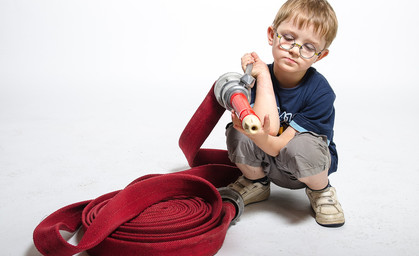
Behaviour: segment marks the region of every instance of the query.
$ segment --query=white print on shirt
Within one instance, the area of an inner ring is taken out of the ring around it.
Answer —
[[[289,123],[291,121],[293,113],[292,115],[292,113],[288,113],[285,111],[281,113],[280,114],[280,118],[279,116],[280,122],[281,123]]]

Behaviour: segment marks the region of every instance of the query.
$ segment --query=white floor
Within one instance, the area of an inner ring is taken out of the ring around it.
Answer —
[[[177,144],[182,130],[218,76],[228,71],[239,71],[240,56],[247,51],[256,50],[267,63],[272,61],[264,33],[279,7],[276,1],[267,1],[253,8],[254,1],[225,2],[216,0],[206,4],[182,1],[175,6],[172,1],[155,1],[146,6],[132,1],[81,1],[59,2],[49,0],[31,2],[8,0],[0,2],[0,215],[0,255],[40,256],[32,243],[32,233],[37,224],[54,211],[69,204],[88,199],[122,188],[137,177],[152,173],[167,173],[189,168]],[[217,255],[415,255],[419,252],[418,212],[419,168],[417,163],[419,136],[416,130],[419,124],[417,61],[419,54],[412,45],[418,41],[417,18],[413,9],[402,9],[408,2],[395,5],[376,0],[366,4],[362,1],[330,1],[338,14],[340,25],[338,37],[332,46],[330,55],[315,65],[328,79],[337,93],[335,136],[340,158],[339,171],[329,178],[336,188],[346,216],[346,223],[342,228],[328,229],[315,224],[304,190],[293,191],[274,187],[269,201],[248,206],[238,223],[229,229],[223,246]],[[230,120],[226,114],[206,142],[205,147],[224,148],[224,125]],[[256,16],[247,23],[241,16],[255,12]],[[255,35],[245,40],[249,29]],[[195,11],[185,11],[185,5]]]

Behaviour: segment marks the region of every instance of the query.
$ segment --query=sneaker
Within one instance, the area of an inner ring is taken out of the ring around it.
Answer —
[[[335,187],[329,187],[319,191],[314,191],[306,187],[306,193],[309,199],[316,216],[315,215],[316,222],[320,225],[327,227],[339,227],[345,224],[345,220],[343,210],[340,204],[337,199]]]
[[[253,182],[247,179],[243,176],[240,176],[235,182],[228,185],[228,187],[238,192],[242,197],[245,205],[262,201],[267,200],[270,195],[270,184],[269,181],[267,185],[263,185],[262,183],[258,182],[253,183]]]

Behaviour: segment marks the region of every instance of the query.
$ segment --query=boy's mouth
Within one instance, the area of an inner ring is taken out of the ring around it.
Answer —
[[[297,63],[294,59],[287,57],[285,57],[285,59],[287,62],[296,63]]]

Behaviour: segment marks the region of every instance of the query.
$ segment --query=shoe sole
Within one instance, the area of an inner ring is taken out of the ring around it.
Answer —
[[[325,224],[320,223],[316,221],[319,225],[324,227],[335,228],[343,226],[345,223],[346,222],[341,223]]]

